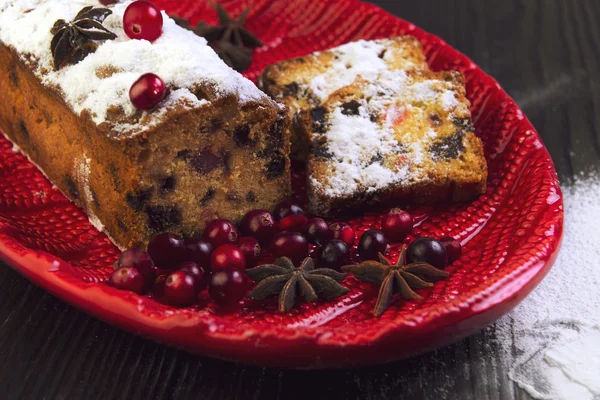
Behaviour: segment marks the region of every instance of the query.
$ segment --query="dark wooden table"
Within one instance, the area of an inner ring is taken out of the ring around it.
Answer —
[[[508,367],[498,355],[494,326],[459,343],[426,355],[391,364],[366,369],[304,372],[251,367],[194,356],[138,337],[108,325],[73,308],[30,283],[4,264],[0,263],[0,399],[118,399],[189,398],[200,399],[261,398],[428,399],[528,399],[506,376]],[[600,11],[600,1],[594,0],[375,0],[381,7],[438,35],[469,56],[486,71],[495,77],[516,100],[539,131],[555,161],[561,180],[600,166]]]

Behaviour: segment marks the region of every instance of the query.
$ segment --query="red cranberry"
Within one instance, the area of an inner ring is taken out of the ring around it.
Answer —
[[[448,257],[448,263],[449,265],[453,263],[461,257],[462,251],[462,247],[461,243],[457,240],[453,238],[449,237],[444,237],[440,241],[446,250]]]
[[[260,259],[261,253],[261,246],[255,238],[248,236],[238,238],[237,246],[243,254],[246,262],[246,267],[253,267],[257,264]]]
[[[156,296],[160,298],[164,296],[164,289],[166,280],[168,276],[168,275],[164,274],[163,275],[159,275],[156,279],[153,286],[152,291]]]
[[[132,291],[139,294],[143,294],[145,287],[145,283],[144,278],[140,272],[136,269],[132,267],[124,267],[116,270],[112,273],[109,279],[109,283],[113,286],[119,289]]]
[[[218,219],[208,223],[204,231],[203,238],[211,244],[215,248],[223,244],[234,244],[238,238],[238,231],[234,223],[228,220]]]
[[[323,219],[319,218],[310,218],[307,223],[305,230],[305,234],[309,242],[316,245],[321,245],[330,240],[331,236],[328,225]]]
[[[151,73],[146,73],[140,77],[137,81],[134,82],[130,89],[129,94],[131,102],[137,109],[144,110],[150,110],[154,108],[163,100],[166,95],[166,86],[162,79],[156,75]]]
[[[295,232],[279,232],[271,239],[270,250],[275,257],[289,257],[293,262],[298,263],[308,256],[308,243],[305,237],[299,233]]]
[[[367,230],[362,236],[359,243],[358,248],[358,253],[362,260],[378,260],[378,254],[380,253],[385,255],[387,251],[388,247],[388,241],[382,231],[376,230]]]
[[[329,225],[329,229],[331,237],[331,239],[335,239],[343,241],[350,249],[354,245],[355,239],[355,233],[353,228],[349,225],[345,223],[338,222]]]
[[[148,252],[154,263],[158,268],[165,269],[173,269],[177,267],[180,261],[180,256],[183,249],[183,242],[179,236],[169,233],[163,233],[154,237],[148,244]]]
[[[168,275],[164,285],[164,300],[168,303],[177,306],[186,306],[191,304],[196,300],[197,288],[194,277],[189,273],[179,270]]]
[[[443,244],[438,240],[428,237],[422,237],[417,239],[409,245],[406,254],[407,262],[410,263],[423,262],[428,263],[439,269],[443,269],[447,267],[448,263],[448,254]]]
[[[210,296],[218,305],[225,306],[233,305],[239,302],[245,295],[245,276],[243,272],[235,268],[227,267],[213,273],[209,285],[209,292]]]
[[[234,245],[230,244],[223,244],[214,250],[211,256],[211,266],[212,272],[222,268],[229,267],[236,268],[240,270],[244,270],[246,266],[244,255],[240,249]]]
[[[151,42],[157,39],[161,36],[163,24],[163,18],[159,9],[151,2],[144,0],[139,0],[130,4],[125,11],[123,17],[123,28],[127,36],[132,39],[144,39]]]
[[[382,222],[382,230],[387,237],[395,241],[402,241],[413,231],[413,218],[408,212],[398,209],[392,209]]]
[[[194,280],[195,285],[197,293],[204,289],[208,285],[209,272],[194,262],[186,261],[181,264],[179,270],[188,273]]]
[[[192,261],[204,268],[210,269],[210,257],[213,250],[213,246],[208,242],[200,239],[195,238],[185,239],[183,243],[183,248],[180,259],[182,261]]]
[[[150,288],[155,279],[156,268],[153,261],[147,252],[136,248],[132,248],[123,252],[115,264],[115,269],[130,267],[137,269],[141,274],[143,276],[146,288]]]
[[[276,232],[275,222],[272,214],[265,210],[251,210],[243,218],[240,224],[241,232],[245,235],[255,237],[262,246],[268,245],[270,240]]]
[[[299,214],[293,214],[285,217],[278,221],[277,226],[277,230],[280,231],[298,232],[300,233],[304,232],[308,219],[306,216]]]
[[[304,211],[301,206],[290,201],[281,201],[275,208],[274,215],[277,220],[280,220],[290,215],[304,215]]]
[[[320,249],[318,256],[318,265],[322,268],[327,268],[338,269],[342,266],[350,263],[350,255],[349,248],[344,241],[334,239],[329,242]]]

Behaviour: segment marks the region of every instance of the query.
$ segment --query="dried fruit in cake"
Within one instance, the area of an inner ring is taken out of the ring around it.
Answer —
[[[7,137],[29,156],[64,194],[85,210],[93,224],[108,235],[122,249],[145,246],[157,234],[168,232],[184,237],[199,236],[208,221],[222,217],[237,222],[250,209],[271,209],[290,194],[288,117],[285,110],[222,61],[204,39],[176,25],[170,18],[164,17],[160,39],[153,41],[127,39],[122,21],[131,1],[119,2],[101,16],[94,16],[98,9],[88,9],[86,18],[76,17],[83,7],[77,2],[58,0],[37,0],[33,12],[27,1],[9,2],[0,9],[0,103],[0,127]],[[51,45],[54,36],[50,31],[58,20],[74,22],[57,24],[65,34],[76,28],[87,32],[87,25],[95,26],[93,35],[105,31],[96,26],[105,16],[101,26],[121,38],[117,40],[80,40],[96,48],[77,63],[63,62],[59,71],[55,71]],[[139,77],[149,72],[159,76],[169,93],[158,105],[151,101],[137,109],[131,101],[128,91]]]

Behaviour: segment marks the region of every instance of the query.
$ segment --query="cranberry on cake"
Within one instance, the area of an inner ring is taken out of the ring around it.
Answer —
[[[129,38],[123,28],[124,14],[131,1],[123,2],[104,10],[86,7],[86,3],[58,0],[8,0],[0,3],[0,126],[7,137],[30,158],[63,193],[86,211],[92,224],[107,233],[120,248],[144,245],[156,234],[165,231],[190,236],[200,233],[206,222],[216,218],[239,220],[249,209],[271,209],[290,194],[288,118],[286,110],[263,93],[251,82],[223,63],[203,38],[179,26],[163,12],[161,34],[151,42]]]

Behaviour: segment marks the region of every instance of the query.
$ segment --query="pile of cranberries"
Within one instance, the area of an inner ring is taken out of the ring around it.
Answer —
[[[129,290],[140,294],[152,292],[161,302],[176,306],[187,306],[196,302],[201,291],[207,288],[210,296],[219,306],[235,305],[244,297],[246,290],[246,278],[245,269],[255,267],[263,255],[262,248],[266,249],[275,257],[288,257],[297,264],[310,255],[315,257],[318,267],[337,269],[351,262],[350,250],[355,244],[355,231],[350,225],[340,222],[328,224],[321,218],[307,218],[301,206],[286,200],[277,206],[274,213],[264,210],[252,210],[245,215],[238,226],[229,220],[217,219],[208,223],[201,238],[184,239],[171,233],[158,234],[149,242],[147,252],[135,248],[124,251],[115,264],[115,270],[110,278],[110,284],[120,289]],[[394,209],[382,221],[381,230],[368,230],[362,234],[357,247],[357,253],[361,260],[377,260],[379,253],[385,254],[388,249],[388,238],[396,242],[404,240],[413,231],[413,217],[405,211]],[[440,241],[426,236],[413,241],[406,251],[407,262],[427,262],[442,270],[461,256],[461,244],[453,238],[445,238]]]

